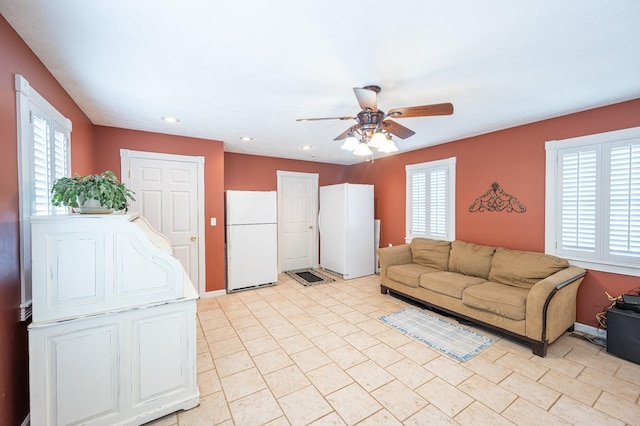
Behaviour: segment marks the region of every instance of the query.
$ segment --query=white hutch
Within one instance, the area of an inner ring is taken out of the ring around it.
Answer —
[[[178,259],[174,257],[168,239],[152,228],[144,218],[134,214],[88,215],[71,214],[56,216],[35,216],[31,218],[32,230],[33,321],[29,328],[31,425],[136,425],[145,423],[178,410],[192,408],[200,403],[196,379],[196,301],[198,295]]]

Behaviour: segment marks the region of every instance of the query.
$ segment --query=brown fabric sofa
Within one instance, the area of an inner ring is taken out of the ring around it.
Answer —
[[[445,241],[415,238],[408,244],[378,249],[380,266],[381,292],[386,295],[389,291],[408,297],[426,305],[530,343],[534,354],[542,357],[546,356],[547,346],[573,327],[576,317],[576,293],[586,271],[570,265],[566,260],[546,254],[491,247],[460,241]]]

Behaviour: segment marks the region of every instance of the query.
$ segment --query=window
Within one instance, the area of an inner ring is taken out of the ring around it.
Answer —
[[[455,170],[456,158],[452,157],[447,159],[406,166],[406,216],[406,241],[410,242],[412,238],[417,237],[446,240],[455,240]]]
[[[596,270],[640,276],[640,127],[557,141],[546,142],[547,167],[546,176],[546,252],[571,259],[577,265]]]
[[[51,206],[51,187],[55,179],[69,175],[70,165],[70,144],[71,122],[62,115],[33,89],[21,75],[16,75],[15,82],[17,106],[18,141],[18,156],[20,223],[21,286],[20,320],[27,320],[31,314],[31,237],[30,216],[65,213],[67,209]]]

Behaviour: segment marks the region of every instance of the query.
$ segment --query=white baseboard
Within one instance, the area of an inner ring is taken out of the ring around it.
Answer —
[[[222,289],[224,290],[207,291],[202,297],[201,295],[202,298],[219,297],[227,294],[226,290]]]
[[[606,330],[602,330],[592,326],[587,326],[589,325],[579,323],[575,322],[577,323],[574,323],[574,330],[594,336],[606,339],[607,335]]]
[[[30,426],[30,413],[29,413],[21,424],[20,426]]]

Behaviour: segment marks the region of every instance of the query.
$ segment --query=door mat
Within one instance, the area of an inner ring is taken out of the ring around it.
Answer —
[[[287,271],[286,274],[288,275],[298,282],[305,286],[332,282],[336,281],[334,279],[315,270],[311,269],[302,269],[300,270]]]
[[[413,338],[459,361],[464,362],[472,358],[495,342],[494,340],[470,330],[457,326],[439,318],[413,308],[406,309],[380,317],[380,320]]]

